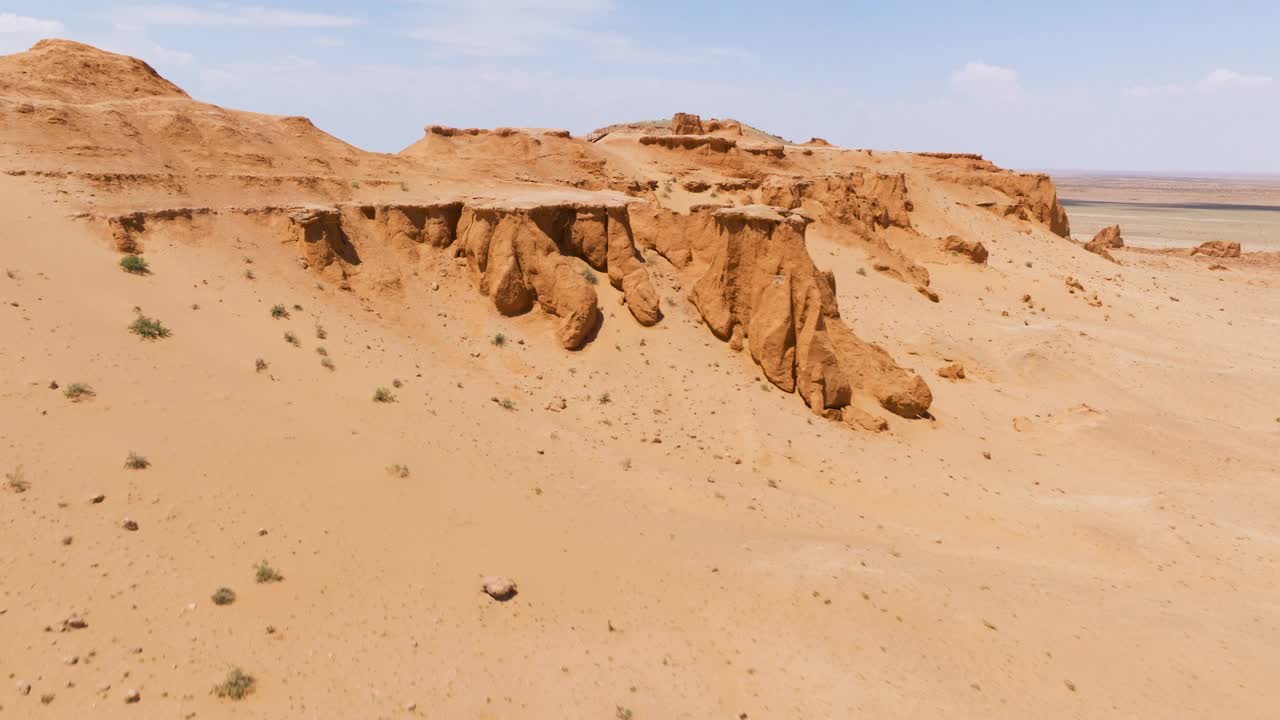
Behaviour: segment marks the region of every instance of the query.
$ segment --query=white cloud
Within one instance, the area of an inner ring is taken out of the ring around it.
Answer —
[[[0,13],[0,33],[6,33],[36,35],[48,35],[62,33],[64,29],[64,24],[56,20],[47,20],[17,15],[13,13]]]
[[[1226,69],[1218,69],[1211,72],[1203,78],[1193,83],[1174,83],[1158,85],[1139,85],[1125,89],[1123,94],[1138,98],[1149,98],[1179,96],[1193,92],[1205,93],[1232,90],[1256,90],[1270,87],[1274,82],[1273,78],[1262,75],[1247,75]]]
[[[146,26],[166,25],[171,26],[235,26],[268,27],[321,28],[347,27],[362,24],[362,19],[350,16],[305,12],[255,6],[239,7],[222,5],[209,9],[173,4],[133,5],[123,9],[118,22]]]
[[[1024,93],[1018,78],[1017,72],[1011,69],[989,64],[982,61],[969,62],[964,68],[954,71],[950,78],[950,84],[953,90],[973,97],[992,100],[1009,100],[1018,98]]]
[[[1197,84],[1198,89],[1205,91],[1211,91],[1229,89],[1256,89],[1268,87],[1273,84],[1273,78],[1262,75],[1247,75],[1226,69],[1216,69],[1210,73]]]

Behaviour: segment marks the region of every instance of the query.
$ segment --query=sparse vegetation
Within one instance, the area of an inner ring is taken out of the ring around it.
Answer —
[[[234,603],[236,599],[236,594],[231,588],[225,587],[219,587],[211,596],[212,602],[216,605],[222,606]]]
[[[24,477],[23,466],[19,465],[12,471],[5,473],[5,484],[8,489],[15,493],[23,493],[30,489],[30,484]]]
[[[327,332],[323,326],[318,323],[315,326],[315,335],[317,339],[323,340],[327,338]]]
[[[630,457],[626,457],[621,461],[621,466],[624,471],[629,471],[632,467],[632,460]]]
[[[265,560],[261,560],[255,567],[255,581],[258,583],[272,583],[281,581],[285,578]]]
[[[277,304],[272,306],[270,313],[272,318],[276,319],[287,318],[289,317],[289,313],[283,304]]]
[[[328,355],[327,349],[323,346],[318,346],[315,350],[317,354],[323,357],[327,357]]]
[[[88,384],[76,382],[69,385],[64,389],[64,396],[73,401],[78,401],[85,398],[93,396],[95,393]]]
[[[147,458],[136,453],[137,452],[130,451],[123,466],[128,469],[139,470],[148,468],[151,464]]]
[[[410,474],[410,471],[408,467],[402,464],[397,463],[387,467],[387,473],[395,477],[404,478],[408,478]]]
[[[302,312],[304,308],[303,307],[302,305],[296,303],[292,305],[292,309],[297,312]]]
[[[145,259],[136,255],[130,254],[122,257],[119,264],[124,271],[131,274],[142,275],[149,274],[150,270],[148,264]]]
[[[321,361],[320,365],[328,370],[333,371],[337,368],[334,363],[331,359],[327,357],[323,357]]]
[[[609,392],[603,392],[598,398],[598,402],[603,405],[604,404],[610,404],[612,401],[611,396]]]
[[[509,399],[502,399],[499,403],[500,407],[505,410],[515,410],[515,405],[513,401]]]
[[[268,369],[269,365],[263,358],[257,358],[255,362],[255,370],[260,373]]]
[[[129,330],[134,333],[145,339],[157,339],[166,338],[171,335],[171,331],[166,327],[157,319],[148,317],[140,313],[133,323],[129,325]]]
[[[408,184],[404,182],[400,182],[400,189],[404,192],[408,192],[410,188]]]
[[[228,671],[224,681],[214,686],[212,693],[218,697],[239,700],[251,693],[256,685],[256,679],[251,675],[245,672],[238,666]]]
[[[865,277],[867,274],[865,267],[859,267],[856,271],[857,274]]]
[[[286,331],[283,336],[286,342],[296,347],[300,347],[300,341],[294,333],[290,331]]]
[[[248,280],[255,280],[256,276],[252,269],[245,269],[243,276]]]
[[[492,340],[492,344],[497,347],[503,347],[506,342],[506,336],[502,333],[498,333],[494,335]]]
[[[628,708],[621,706],[616,706],[616,711],[615,715],[617,720],[633,720],[633,712]]]
[[[403,386],[403,382],[397,378],[392,381],[393,387],[398,389]]]
[[[598,284],[598,277],[592,269],[588,268],[584,268],[582,272],[582,276],[589,284],[594,285]]]
[[[378,387],[373,396],[373,401],[381,403],[390,403],[395,402],[396,398],[394,394],[388,389],[383,387]]]

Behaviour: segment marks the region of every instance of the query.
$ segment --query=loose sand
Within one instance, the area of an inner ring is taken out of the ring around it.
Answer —
[[[1052,184],[969,160],[777,144],[751,131],[725,152],[646,145],[624,128],[594,142],[536,131],[426,137],[399,156],[369,155],[325,135],[302,120],[246,114],[196,103],[133,65],[83,46],[54,42],[0,62],[0,468],[16,479],[0,492],[0,717],[917,718],[1271,717],[1280,701],[1272,676],[1280,658],[1280,331],[1280,276],[1264,255],[1222,260],[1120,250],[1113,265],[1052,232]],[[927,381],[933,400],[926,417],[899,418],[860,382],[835,422],[765,380],[751,353],[715,338],[687,296],[726,236],[700,204],[743,205],[769,200],[811,215],[807,254],[834,279],[834,300],[848,329]],[[374,235],[380,206],[457,201],[471,207],[623,202],[664,317],[643,327],[604,271],[595,270],[601,321],[580,351],[563,350],[547,310],[500,315],[472,258],[423,244],[406,235]],[[338,206],[350,245],[302,268],[305,245],[276,206]],[[56,81],[86,66],[140,75],[120,88]],[[236,666],[257,679],[241,701],[210,692]],[[985,265],[941,250],[950,235],[984,244]],[[154,341],[129,333],[137,308],[173,331]],[[150,274],[122,272],[120,240],[137,242]],[[502,603],[481,591],[487,576],[511,578],[519,592]],[[109,218],[142,210],[146,229],[126,233]],[[255,583],[255,565],[266,560],[284,579]],[[942,379],[935,370],[959,362],[965,379]],[[236,601],[217,606],[210,597],[226,585]],[[856,426],[866,416],[884,421],[885,433]],[[92,396],[66,397],[73,382],[90,385]],[[147,458],[146,469],[124,467],[130,451]],[[208,208],[168,217],[157,208]]]

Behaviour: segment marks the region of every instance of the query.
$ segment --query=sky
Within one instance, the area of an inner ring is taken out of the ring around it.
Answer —
[[[1280,174],[1280,2],[1145,1],[831,2],[739,0],[727,3],[649,0],[414,0],[133,3],[110,0],[0,1],[0,53],[19,52],[45,36],[69,38],[142,58],[197,99],[233,108],[311,118],[321,128],[367,150],[395,152],[419,139],[424,125],[556,127],[582,133],[616,122],[661,118],[678,111],[733,118],[796,141],[818,136],[843,146],[901,150],[978,152],[1007,168]]]

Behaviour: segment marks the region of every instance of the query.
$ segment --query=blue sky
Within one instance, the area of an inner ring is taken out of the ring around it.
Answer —
[[[43,36],[67,37],[143,58],[200,100],[268,113],[307,115],[329,132],[366,149],[395,152],[419,138],[423,125],[564,127],[579,133],[614,122],[668,116],[677,110],[738,119],[795,140],[817,135],[849,147],[980,152],[1006,166],[1023,168],[1280,173],[1280,3],[1272,2],[955,2],[753,2],[714,3],[617,0],[385,0],[381,2],[114,2],[110,0],[6,1],[0,9],[0,53],[19,52]]]

